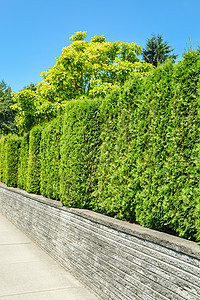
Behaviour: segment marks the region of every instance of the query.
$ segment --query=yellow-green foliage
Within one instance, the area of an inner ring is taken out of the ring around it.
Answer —
[[[20,133],[24,131],[29,131],[37,122],[38,117],[36,109],[37,105],[37,99],[36,94],[33,90],[24,90],[20,91],[17,93],[12,93],[15,104],[11,108],[16,111],[16,120],[18,129]]]
[[[97,35],[92,38],[90,42],[85,41],[86,36],[86,32],[78,32],[70,38],[71,44],[63,49],[62,54],[57,59],[55,65],[50,68],[46,72],[42,72],[43,82],[38,83],[36,90],[25,89],[17,93],[13,93],[13,98],[15,103],[12,108],[17,111],[17,127],[20,132],[28,131],[35,125],[49,120],[63,110],[66,104],[69,100],[87,96],[91,98],[99,96],[103,97],[111,91],[122,85],[128,78],[133,77],[137,73],[146,74],[155,67],[141,60],[137,57],[141,54],[142,48],[135,43],[128,43],[117,41],[111,42],[107,42],[104,36]]]
[[[139,70],[138,63],[142,68],[144,64],[150,69],[152,69],[152,65],[145,62],[140,63],[138,55],[141,54],[142,48],[135,43],[128,43],[117,41],[111,42],[107,42],[104,36],[97,35],[92,38],[90,42],[85,41],[86,36],[86,32],[78,32],[70,38],[71,45],[64,47],[61,56],[57,60],[55,65],[46,72],[41,73],[44,79],[44,83],[37,89],[43,93],[50,95],[57,102],[64,101],[75,98],[82,95],[99,96],[105,96],[106,93],[124,82],[132,74],[135,69],[135,65],[137,62],[137,70]]]

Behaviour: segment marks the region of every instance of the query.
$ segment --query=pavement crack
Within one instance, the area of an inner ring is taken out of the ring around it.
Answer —
[[[8,294],[0,295],[0,299],[6,297],[18,296],[23,295],[35,294],[42,293],[51,292],[70,289],[76,289],[81,287],[72,287],[74,286],[70,287],[56,288],[46,289],[44,290],[30,291],[25,292],[17,293]]]
[[[0,246],[6,246],[19,245],[28,245],[32,243],[30,242],[26,242],[22,243],[0,243]]]

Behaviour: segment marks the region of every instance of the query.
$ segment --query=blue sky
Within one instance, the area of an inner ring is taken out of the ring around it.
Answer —
[[[191,40],[194,46],[198,47],[200,40],[200,0],[145,0],[141,1],[129,0],[125,0],[121,1],[117,0],[70,0],[31,0],[0,0],[0,30],[1,34],[0,61],[0,81],[3,80],[16,92],[28,84],[41,81],[40,73],[50,68],[55,63],[56,59],[61,53],[63,47],[70,44],[69,37],[77,31],[87,31],[88,39],[97,34],[104,34],[108,42],[116,40],[127,42],[134,42],[144,47],[148,38],[153,34],[162,34],[164,40],[175,49],[175,53],[181,58],[190,40]]]

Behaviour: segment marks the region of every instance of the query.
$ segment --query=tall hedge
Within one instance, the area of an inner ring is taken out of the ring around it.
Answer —
[[[123,90],[115,92],[108,96],[102,104],[100,113],[103,119],[101,134],[101,143],[98,167],[97,172],[98,188],[95,193],[96,197],[95,206],[95,210],[117,218],[124,219],[131,221],[135,221],[135,196],[140,186],[137,170],[136,162],[139,156],[143,151],[145,143],[140,137],[146,133],[145,124],[145,116],[140,107],[143,102],[141,95],[143,91],[143,78],[138,74],[131,83],[127,83]]]
[[[18,163],[19,159],[21,142],[21,138],[15,135],[11,135],[7,137],[6,142],[6,155],[5,159],[6,159],[5,178],[5,182],[7,186],[17,187],[18,173]]]
[[[1,136],[0,141],[0,181],[4,183],[5,183],[6,179],[5,177],[6,175],[6,167],[7,163],[6,152],[7,154],[6,145],[6,136]]]
[[[99,146],[100,124],[99,107],[101,100],[96,101],[94,100],[80,100],[69,103],[66,108],[66,112],[63,117],[63,131],[61,139],[61,146],[60,150],[61,156],[60,177],[60,196],[61,202],[65,205],[72,207],[87,208],[91,208],[92,196],[93,192],[96,188],[96,180],[95,173],[96,171]]]
[[[117,101],[110,96],[103,105],[102,111],[105,115],[105,123],[101,134],[102,144],[97,173],[98,177],[98,184],[96,210],[119,218],[137,222],[150,228],[175,231],[180,237],[193,238],[198,232],[199,216],[199,145],[200,141],[199,102],[200,52],[191,51],[184,55],[184,59],[176,65],[169,62],[161,66],[145,78],[136,77],[133,81],[126,85],[119,96]],[[105,107],[109,102],[109,107],[106,112]]]
[[[140,166],[140,179],[142,190],[137,194],[136,201],[136,219],[140,224],[151,228],[173,230],[181,237],[192,238],[196,235],[197,231],[196,222],[196,207],[198,203],[199,185],[199,166],[196,162],[197,156],[197,149],[200,142],[199,127],[200,127],[199,110],[199,96],[198,87],[200,76],[200,57],[199,52],[192,51],[187,53],[182,61],[173,67],[173,72],[166,72],[159,77],[159,72],[168,66],[168,64],[157,69],[146,82],[146,102],[145,106],[149,105],[149,113],[146,119],[148,123],[148,132],[149,138],[144,153],[143,158],[138,164]]]
[[[141,224],[150,228],[172,230],[179,234],[179,236],[191,238],[196,234],[195,211],[197,203],[197,199],[194,191],[198,183],[198,177],[195,178],[191,173],[196,173],[198,166],[194,163],[195,157],[194,153],[199,142],[199,129],[198,102],[197,87],[192,91],[193,82],[199,77],[200,73],[196,74],[197,64],[191,62],[190,68],[195,70],[192,75],[190,83],[181,79],[183,73],[190,72],[189,67],[185,69],[181,62],[173,68],[173,73],[168,77],[169,72],[163,74],[159,79],[159,72],[168,66],[159,67],[147,81],[146,86],[146,102],[145,106],[150,108],[146,119],[148,126],[148,138],[143,157],[138,164],[140,166],[140,179],[142,190],[137,194],[136,201],[136,220]],[[194,56],[192,52],[184,60],[184,64]],[[191,91],[184,92],[187,83]],[[197,94],[191,99],[188,95],[194,92]]]
[[[26,132],[22,138],[19,160],[18,169],[18,180],[17,184],[19,188],[27,190],[28,174],[28,170],[29,152],[29,134],[27,133]]]
[[[60,165],[60,141],[62,130],[62,117],[58,117],[58,118],[52,121],[48,124],[45,124],[44,128],[42,131],[40,148],[41,162],[41,178],[40,182],[41,188],[41,194],[49,198],[60,200],[60,175],[59,171]]]
[[[28,166],[27,173],[28,171],[27,182],[27,191],[32,193],[39,194],[40,192],[40,163],[41,165],[40,157],[41,159],[40,152],[40,143],[41,139],[42,127],[40,126],[36,126],[30,131],[29,144],[29,155]]]

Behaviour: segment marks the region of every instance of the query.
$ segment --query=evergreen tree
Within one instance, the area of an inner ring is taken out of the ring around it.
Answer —
[[[27,90],[36,91],[37,89],[37,85],[33,83],[28,84],[30,85],[24,86],[25,87],[21,90]]]
[[[15,128],[15,111],[10,108],[10,106],[14,104],[13,101],[11,94],[11,88],[6,85],[4,81],[1,81],[0,84],[0,135],[3,134],[8,134],[9,132],[13,132]]]
[[[178,56],[173,53],[174,49],[171,49],[171,48],[166,41],[163,41],[162,35],[156,35],[158,36],[152,35],[152,38],[147,40],[146,46],[142,53],[143,57],[143,58],[146,62],[150,63],[156,67],[160,64],[169,59],[172,59],[175,63],[175,60],[177,57]]]

